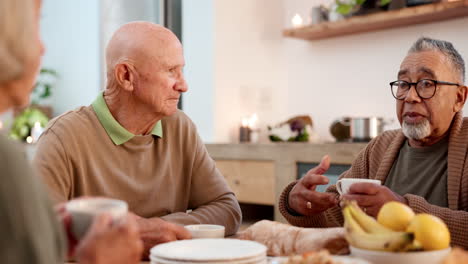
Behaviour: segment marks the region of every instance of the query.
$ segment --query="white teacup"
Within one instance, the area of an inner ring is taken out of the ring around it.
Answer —
[[[225,234],[225,227],[220,225],[199,224],[197,225],[188,225],[184,227],[189,230],[192,236],[192,239],[205,238],[224,238]]]
[[[340,195],[347,194],[349,191],[350,186],[355,183],[372,183],[377,185],[381,185],[381,181],[379,180],[369,179],[349,178],[344,178],[337,181],[336,186],[337,190]]]
[[[65,206],[66,209],[70,214],[72,218],[71,229],[72,233],[75,237],[78,240],[82,239],[91,225],[95,216],[106,213],[112,216],[114,222],[117,223],[125,217],[128,211],[128,206],[126,202],[120,200],[105,198],[86,198],[69,201]]]

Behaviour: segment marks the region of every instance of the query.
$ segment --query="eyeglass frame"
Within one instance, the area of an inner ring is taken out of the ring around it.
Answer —
[[[422,99],[430,99],[434,96],[436,92],[438,87],[437,86],[438,84],[447,85],[457,86],[457,87],[461,86],[460,84],[456,83],[441,81],[430,79],[422,79],[416,82],[410,82],[402,80],[400,80],[394,81],[389,83],[390,85],[392,95],[395,99],[400,100],[404,100],[408,95],[409,91],[410,91],[412,86],[414,85],[417,95]],[[434,82],[435,88],[433,94],[429,97],[422,97],[419,93],[416,85],[422,81],[430,81]],[[397,82],[404,82],[408,84],[409,88],[405,96],[401,98],[398,98],[394,95],[392,87]]]

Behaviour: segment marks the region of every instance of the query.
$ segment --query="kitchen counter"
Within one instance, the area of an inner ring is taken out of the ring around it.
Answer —
[[[279,212],[277,205],[279,197],[285,187],[290,183],[298,178],[298,167],[300,163],[319,163],[323,156],[328,154],[330,156],[332,165],[350,165],[357,155],[366,145],[366,143],[325,143],[321,144],[301,143],[289,143],[249,144],[207,144],[206,146],[211,156],[216,162],[217,166],[226,178],[228,183],[235,193],[240,203],[270,205],[274,207],[274,221],[286,222]]]

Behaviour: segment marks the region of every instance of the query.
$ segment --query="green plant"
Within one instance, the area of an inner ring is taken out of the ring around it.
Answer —
[[[32,103],[35,104],[40,104],[40,102],[47,98],[49,98],[52,94],[52,89],[55,83],[59,76],[57,72],[53,69],[47,68],[42,68],[40,71],[39,75],[32,94]]]
[[[18,115],[15,118],[12,125],[9,135],[12,138],[17,140],[26,141],[26,138],[31,135],[31,131],[37,121],[42,126],[40,127],[45,127],[49,120],[46,115],[39,110],[34,108],[29,107],[24,110]]]
[[[346,1],[340,0],[336,0],[336,5],[335,12],[345,15],[347,15],[358,10],[362,4],[363,5],[366,1],[367,0],[344,0]],[[390,0],[368,0],[371,1],[378,1],[378,6],[382,7],[387,5],[392,1]]]
[[[274,127],[268,126],[268,131],[270,132],[269,139],[273,142],[280,142],[284,141],[291,142],[307,142],[309,139],[309,134],[307,130],[307,126],[312,127],[312,119],[308,116],[296,116]],[[284,133],[284,130],[289,130],[288,136],[283,135],[283,137],[277,133],[285,134],[277,129],[282,129]]]

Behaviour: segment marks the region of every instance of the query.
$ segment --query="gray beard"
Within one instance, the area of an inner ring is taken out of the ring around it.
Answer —
[[[403,121],[402,127],[402,131],[405,136],[410,139],[416,140],[420,140],[425,138],[429,136],[431,132],[430,122],[426,119],[422,119],[424,120],[419,123],[415,124],[409,124]]]

